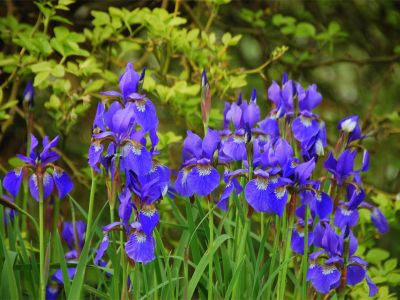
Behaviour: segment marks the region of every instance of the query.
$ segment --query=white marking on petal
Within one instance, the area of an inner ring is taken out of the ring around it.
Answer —
[[[324,154],[324,148],[322,140],[318,139],[315,145],[316,149],[316,154],[319,156],[323,156]]]
[[[342,215],[346,216],[350,216],[353,212],[352,210],[349,210],[345,208],[341,208],[341,211]]]
[[[300,116],[300,120],[302,124],[306,127],[310,127],[312,125],[312,121],[311,118],[306,117],[302,116]]]
[[[321,202],[322,198],[322,194],[318,192],[318,194],[317,192],[315,196],[317,201],[320,202]]]
[[[246,137],[242,136],[235,135],[233,138],[234,143],[239,144],[243,143],[245,142],[245,138]]]
[[[343,122],[342,121],[341,128],[342,130],[348,133],[351,133],[355,128],[357,124],[357,122],[352,119],[348,119]]]
[[[134,233],[137,243],[142,243],[146,242],[146,238],[147,239],[145,234],[142,232],[137,232],[135,233]]]
[[[44,185],[49,184],[51,179],[51,175],[47,173],[45,173],[43,177],[43,183]]]
[[[322,273],[323,275],[327,275],[331,274],[336,270],[337,270],[335,266],[324,266],[322,269]]]
[[[209,165],[199,165],[198,167],[197,165],[198,172],[200,176],[206,176],[210,174],[212,169],[213,168]]]
[[[21,167],[19,168],[14,169],[14,173],[16,176],[20,176],[22,172],[22,168]]]
[[[259,177],[258,176],[255,180],[255,183],[258,190],[265,190],[267,189],[269,184],[269,180],[265,178]]]
[[[141,151],[141,146],[137,145],[133,145],[131,143],[129,148],[131,152],[135,155],[140,155],[142,150]]]
[[[142,211],[141,211],[143,215],[145,215],[147,217],[151,218],[156,213],[156,209],[154,208],[145,208],[147,209],[142,209]]]
[[[95,152],[97,152],[101,150],[101,144],[99,143],[94,143],[93,146],[94,144],[94,148]]]
[[[285,187],[278,187],[280,188],[275,188],[274,192],[276,197],[279,199],[283,198],[285,194],[286,190]]]
[[[168,185],[165,185],[162,191],[162,195],[163,197],[167,194],[168,190]]]
[[[146,111],[145,102],[139,101],[141,102],[137,101],[136,102],[136,106],[138,111],[143,113],[144,112]]]

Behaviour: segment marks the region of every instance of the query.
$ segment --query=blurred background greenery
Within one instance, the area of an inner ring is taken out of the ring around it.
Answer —
[[[326,121],[330,145],[335,143],[337,122],[345,116],[355,114],[360,115],[363,131],[367,136],[364,144],[371,154],[371,169],[365,176],[368,199],[378,205],[389,219],[391,231],[377,242],[378,247],[387,249],[393,257],[400,257],[400,243],[396,243],[400,232],[399,216],[400,206],[400,98],[400,1],[239,1],[219,0],[197,1],[76,1],[69,0],[32,2],[34,1],[1,1],[0,17],[0,157],[1,175],[15,163],[14,154],[24,152],[26,131],[23,110],[14,100],[21,100],[24,87],[28,79],[35,83],[34,121],[36,134],[61,135],[64,164],[75,179],[76,185],[73,195],[85,205],[89,175],[86,159],[91,133],[91,124],[101,91],[116,88],[119,76],[127,62],[132,61],[137,71],[147,68],[144,89],[155,102],[160,120],[160,150],[164,151],[162,158],[173,168],[179,168],[181,143],[187,128],[201,133],[200,96],[200,75],[203,68],[207,71],[212,91],[213,110],[211,116],[211,125],[218,128],[221,124],[224,101],[234,101],[241,90],[247,99],[253,86],[258,89],[257,101],[265,114],[270,108],[266,91],[272,80],[280,81],[283,72],[287,72],[291,78],[305,84],[316,83],[323,96],[323,103],[316,111]],[[391,273],[392,282],[387,277],[390,268],[379,266],[384,257],[377,264],[375,272],[392,286],[400,281],[400,273]],[[363,244],[367,248],[375,245],[375,234]]]

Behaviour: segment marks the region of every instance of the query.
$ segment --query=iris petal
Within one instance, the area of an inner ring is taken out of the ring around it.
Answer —
[[[53,175],[54,180],[57,190],[58,190],[59,198],[62,199],[73,189],[73,184],[70,178],[66,172],[64,170],[60,169],[55,169]]]
[[[54,185],[53,179],[51,175],[47,173],[46,172],[43,176],[43,200],[47,199],[50,195],[53,189]],[[30,192],[33,198],[37,201],[39,201],[39,191],[37,175],[36,174],[32,174],[29,180],[29,186]]]
[[[150,236],[146,235],[143,231],[137,231],[129,236],[129,240],[125,244],[125,250],[128,257],[134,261],[146,264],[154,260],[155,258],[154,252],[155,250],[155,242],[154,238],[150,235]]]
[[[12,170],[7,173],[3,180],[3,187],[15,198],[16,198],[21,185],[23,176],[23,172],[22,168],[18,168],[13,170]]]
[[[150,236],[160,220],[160,217],[157,210],[153,207],[147,207],[145,205],[139,213],[139,221],[142,225],[142,229],[146,235]]]
[[[210,165],[196,165],[188,175],[187,180],[189,187],[191,187],[195,193],[201,196],[206,196],[210,194],[213,190],[217,188],[220,182],[220,176],[217,170]]]

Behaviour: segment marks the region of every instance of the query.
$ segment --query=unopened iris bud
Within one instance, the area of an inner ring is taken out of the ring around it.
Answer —
[[[26,105],[30,108],[34,107],[33,106],[34,89],[31,81],[28,81],[28,82],[26,85],[25,89],[23,93],[23,98],[22,102],[24,106]]]
[[[211,93],[205,70],[203,70],[202,75],[201,85],[202,85],[201,106],[202,118],[203,124],[207,125],[208,123],[211,110]]]

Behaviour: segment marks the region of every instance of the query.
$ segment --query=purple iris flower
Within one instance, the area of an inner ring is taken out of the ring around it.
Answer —
[[[120,203],[118,213],[121,220],[108,225],[103,228],[104,236],[95,255],[94,263],[98,264],[105,253],[109,245],[109,231],[118,229],[124,230],[127,240],[125,244],[125,252],[130,260],[146,264],[155,259],[154,250],[155,252],[155,241],[153,235],[153,231],[161,219],[155,206],[155,202],[162,199],[168,191],[170,172],[168,168],[155,162],[149,173],[143,176],[139,176],[131,171],[128,174],[126,188],[120,193],[119,197]]]
[[[287,203],[288,195],[286,188],[287,181],[280,176],[260,169],[254,170],[254,178],[247,183],[245,187],[245,197],[250,206],[254,208],[256,211],[261,212],[276,213],[278,216],[282,217],[286,203]]]
[[[25,164],[22,166],[8,172],[3,180],[3,187],[15,198],[16,198],[22,182],[24,175],[27,176],[30,170],[32,173],[29,179],[29,189],[32,196],[35,200],[39,201],[39,197],[38,176],[43,176],[43,193],[44,199],[48,198],[52,192],[55,184],[60,199],[64,198],[73,188],[72,182],[67,173],[61,168],[52,163],[61,157],[56,152],[51,149],[57,145],[59,138],[58,136],[49,142],[48,136],[43,139],[43,149],[40,153],[37,149],[39,143],[35,136],[31,135],[30,155],[26,156],[18,154],[17,155]]]
[[[209,129],[202,142],[200,137],[190,131],[187,132],[187,136],[184,142],[183,149],[183,162],[182,167],[178,174],[175,184],[176,191],[182,196],[191,196],[195,194],[202,196],[206,196],[219,186],[220,176],[217,170],[213,166],[213,160],[214,152],[217,150],[220,143],[220,138],[217,131]]]
[[[155,242],[154,238],[152,234],[148,234],[144,231],[141,223],[137,222],[134,222],[129,225],[129,233],[127,233],[127,241],[125,244],[125,252],[129,259],[135,262],[146,264],[154,260],[155,258]],[[124,225],[120,222],[115,222],[115,223],[108,225],[103,228],[104,236],[102,241],[99,246],[94,259],[94,263],[98,265],[100,260],[104,255],[109,245],[109,231],[118,229]]]
[[[116,91],[108,91],[100,93],[107,96],[118,97],[122,98],[126,106],[129,103],[133,104],[132,109],[136,121],[144,130],[149,131],[157,128],[158,124],[158,119],[156,115],[156,110],[154,104],[143,94],[139,94],[139,87],[140,83],[144,78],[144,71],[141,76],[133,69],[133,65],[130,63],[128,63],[124,74],[120,78],[119,84],[120,92]]]
[[[136,122],[134,108],[130,102],[123,108],[119,102],[113,102],[107,111],[103,102],[99,103],[94,123],[94,133],[92,137],[92,142],[89,149],[89,165],[94,169],[99,172],[97,164],[107,157],[106,162],[110,162],[111,170],[113,167],[113,160],[117,154],[117,149],[120,149],[121,155],[121,169],[128,169],[132,170],[139,175],[144,175],[150,172],[152,165],[152,155],[146,148],[145,131],[141,130],[137,131],[135,126]],[[103,155],[104,146],[102,145],[106,141],[110,141],[106,155]],[[150,136],[156,133],[152,132]]]
[[[327,294],[333,289],[337,288],[340,284],[341,272],[344,267],[344,251],[346,240],[349,246],[349,258],[346,266],[347,272],[346,283],[349,285],[355,285],[365,279],[370,287],[370,295],[373,296],[377,291],[376,286],[372,283],[367,275],[368,264],[359,257],[354,255],[357,249],[357,240],[347,227],[339,236],[329,224],[323,223],[318,223],[314,230],[314,245],[322,250],[311,253],[309,257],[311,261],[307,276],[307,280],[312,282],[315,289],[320,293]]]
[[[282,79],[282,85],[281,87],[274,81],[268,89],[268,97],[270,101],[274,104],[274,108],[271,113],[273,115],[280,119],[283,115],[289,116],[293,115],[294,111],[294,107],[293,102],[296,92],[295,83],[291,80],[287,80],[286,74]]]

